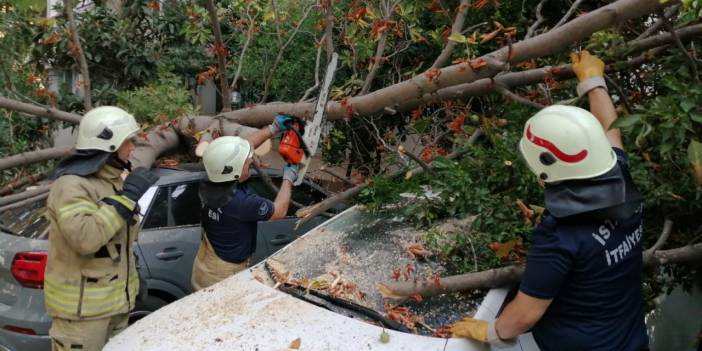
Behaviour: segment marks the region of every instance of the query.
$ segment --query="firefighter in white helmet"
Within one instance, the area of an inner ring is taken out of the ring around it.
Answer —
[[[250,134],[244,138],[235,136],[225,136],[217,138],[208,146],[203,155],[203,161],[208,177],[207,181],[201,182],[199,193],[202,204],[201,215],[203,233],[200,247],[193,265],[191,281],[194,290],[199,290],[216,283],[248,267],[256,242],[257,222],[284,218],[287,213],[291,197],[291,189],[297,177],[298,165],[293,164],[285,166],[280,189],[273,202],[254,193],[246,183],[250,176],[254,150],[265,141],[288,128],[291,117],[278,115],[270,126]]]
[[[137,232],[137,202],[141,196],[159,178],[143,168],[131,170],[129,156],[135,147],[132,139],[140,129],[132,115],[117,107],[104,106],[95,108],[84,115],[79,126],[75,153],[60,162],[52,174],[53,182],[47,201],[47,216],[50,223],[48,260],[45,275],[45,306],[53,321],[49,332],[52,342],[52,350],[69,350],[100,351],[109,337],[127,327],[129,311],[133,309],[139,288],[139,281],[132,248]],[[123,181],[121,175],[126,171],[131,171]]]
[[[454,333],[489,343],[497,347],[509,345],[519,335],[531,329],[540,350],[648,350],[648,341],[644,320],[644,301],[642,295],[642,197],[631,180],[619,129],[609,129],[617,115],[604,80],[604,62],[584,51],[571,55],[572,67],[579,81],[577,91],[580,96],[587,94],[591,112],[572,106],[551,106],[543,109],[527,121],[518,147],[529,167],[544,186],[546,214],[534,231],[525,269],[517,295],[505,308],[495,322],[467,318],[453,326]]]

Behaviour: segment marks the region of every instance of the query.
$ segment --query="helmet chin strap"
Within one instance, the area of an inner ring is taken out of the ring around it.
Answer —
[[[132,170],[132,165],[130,161],[125,161],[119,158],[116,152],[112,152],[107,162],[108,166],[109,165],[119,169],[125,169],[131,172]]]

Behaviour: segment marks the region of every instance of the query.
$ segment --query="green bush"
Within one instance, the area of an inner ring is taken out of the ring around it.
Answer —
[[[157,82],[149,84],[143,87],[132,90],[117,92],[117,105],[132,113],[140,123],[150,125],[156,124],[177,118],[185,114],[191,114],[195,112],[195,108],[192,103],[190,94],[184,87],[182,80],[174,74],[161,69]]]

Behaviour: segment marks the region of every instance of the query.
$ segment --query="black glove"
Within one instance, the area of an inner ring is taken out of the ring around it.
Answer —
[[[142,195],[155,183],[158,181],[159,177],[154,174],[143,167],[139,167],[132,171],[125,180],[123,190],[117,194],[104,198],[103,202],[113,206],[120,216],[124,218],[130,225],[134,223],[134,213],[136,213],[138,208],[137,204]]]
[[[159,180],[159,177],[142,166],[135,169],[126,177],[121,194],[136,203],[149,188]]]

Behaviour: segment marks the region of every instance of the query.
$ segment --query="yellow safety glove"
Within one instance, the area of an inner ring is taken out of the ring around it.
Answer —
[[[490,322],[483,320],[467,317],[453,324],[450,329],[454,337],[463,337],[468,338],[482,342],[491,344],[493,346],[500,348],[513,346],[513,342],[500,339],[496,331],[494,322]]]
[[[571,66],[578,79],[579,83],[577,87],[578,96],[582,96],[592,89],[599,87],[607,88],[606,83],[603,77],[605,65],[603,61],[596,56],[591,55],[588,51],[582,51],[578,53],[576,52],[571,53]]]

